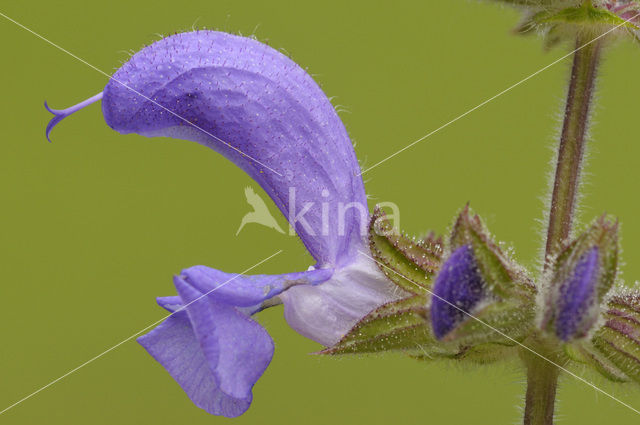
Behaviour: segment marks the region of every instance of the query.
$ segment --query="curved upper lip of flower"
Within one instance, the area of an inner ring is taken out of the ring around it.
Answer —
[[[305,217],[308,227],[297,221],[291,223],[310,253],[320,264],[332,266],[346,264],[345,258],[354,256],[353,246],[360,243],[358,209],[347,211],[345,219],[346,232],[339,234],[338,214],[333,212],[329,215],[328,232],[323,232],[321,202],[334,206],[354,203],[366,207],[366,199],[358,162],[345,128],[329,100],[312,78],[293,61],[278,51],[255,40],[214,31],[196,31],[171,36],[154,43],[132,56],[114,75],[100,95],[65,110],[51,110],[56,116],[48,127],[48,131],[61,119],[101,97],[104,116],[109,126],[122,133],[134,132],[149,136],[165,136],[196,141],[221,153],[245,171],[265,190],[285,216],[292,220],[310,203],[318,204]],[[178,119],[176,115],[195,123],[207,133],[201,132]],[[258,164],[280,171],[280,175],[270,172]],[[295,197],[289,196],[292,188],[296,190]],[[163,108],[170,110],[177,115],[168,114]]]

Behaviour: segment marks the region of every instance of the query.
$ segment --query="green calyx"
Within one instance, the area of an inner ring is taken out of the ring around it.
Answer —
[[[504,300],[515,299],[531,299],[535,292],[535,287],[526,274],[525,270],[514,261],[506,256],[500,248],[492,239],[490,233],[478,215],[473,213],[467,205],[460,213],[454,224],[451,233],[449,246],[451,251],[465,245],[471,246],[482,278],[491,294],[497,298]]]
[[[431,289],[433,277],[441,265],[443,247],[442,240],[435,238],[432,234],[426,238],[422,239],[409,238],[398,230],[392,227],[384,212],[376,205],[369,227],[369,247],[373,257],[380,266],[381,271],[393,282],[403,290],[415,295],[425,295],[425,289]]]
[[[598,322],[602,309],[601,305],[615,283],[618,269],[619,244],[618,239],[618,221],[603,215],[597,219],[582,233],[564,247],[550,265],[550,277],[543,296],[541,328],[553,335],[557,333],[556,321],[570,303],[582,300],[580,306],[573,311],[571,321],[577,323],[576,328],[572,333],[571,340],[586,338],[590,335],[592,329]],[[593,269],[587,273],[579,271],[589,253],[595,253],[596,262]],[[583,274],[581,278],[584,282],[577,284],[575,273]],[[566,311],[564,318],[560,320],[561,326],[566,326],[567,318]],[[581,287],[571,287],[572,283]]]
[[[491,344],[495,346],[512,346],[525,339],[534,323],[536,289],[523,268],[505,254],[495,242],[480,217],[465,206],[458,216],[452,228],[448,250],[452,252],[463,246],[471,246],[477,267],[477,271],[485,285],[486,297],[473,310],[473,317],[466,318],[443,339],[446,341],[455,341],[462,347],[466,346],[473,347],[483,344]]]
[[[559,253],[554,262],[555,274],[551,285],[556,285],[565,280],[583,255],[592,248],[597,247],[599,254],[599,262],[598,297],[601,301],[615,283],[618,268],[619,246],[619,225],[616,219],[603,215],[595,220],[585,231],[571,242]]]
[[[590,366],[604,377],[613,382],[625,382],[632,381],[640,384],[640,293],[636,290],[623,289],[611,297],[604,312],[601,326],[588,341],[583,341],[565,346],[566,353],[571,360]]]
[[[337,344],[322,351],[321,354],[337,354],[371,353],[391,351],[398,351],[434,354],[441,351],[448,355],[455,354],[450,347],[438,347],[438,343],[434,337],[428,319],[429,315],[427,306],[434,278],[441,264],[442,250],[442,240],[432,235],[422,239],[411,238],[394,228],[383,211],[377,206],[370,221],[368,238],[370,251],[379,268],[391,282],[410,295],[404,299],[386,304],[371,312],[357,323]]]
[[[437,344],[428,324],[427,296],[415,296],[386,304],[371,312],[359,322],[335,345],[322,351],[323,354],[338,354],[371,353],[387,351],[424,351],[431,352]]]
[[[588,252],[597,249],[598,255],[598,266],[592,289],[594,308],[585,310],[581,318],[575,317],[586,324],[585,330],[574,339],[565,343],[559,341],[555,343],[562,345],[564,352],[569,360],[589,366],[604,377],[613,382],[640,381],[640,292],[616,287],[616,281],[619,258],[618,221],[603,215],[597,219],[582,233],[564,247],[551,264],[551,279],[546,288],[547,294],[543,301],[544,318],[541,325],[549,337],[553,335],[553,322],[557,313],[553,310],[558,304],[563,283],[570,279],[573,271]]]
[[[379,208],[375,208],[369,231],[369,245],[372,256],[388,279],[409,295],[406,298],[383,305],[362,318],[337,344],[322,351],[321,354],[339,355],[399,351],[419,360],[446,359],[484,363],[507,358],[518,353],[512,348],[520,341],[525,339],[534,322],[535,289],[520,267],[502,253],[498,245],[493,242],[479,217],[465,207],[456,220],[447,243],[431,234],[424,239],[411,238],[394,229],[385,215]],[[474,319],[465,320],[444,338],[436,339],[433,332],[430,310],[435,280],[443,264],[445,254],[463,245],[470,245],[476,254],[478,268],[491,294],[473,310]]]
[[[589,348],[592,355],[599,362],[607,365],[607,371],[612,371],[614,378],[599,370],[604,376],[612,380],[630,380],[640,383],[640,295],[639,291],[624,290],[612,296],[607,305],[607,310],[603,315],[603,324],[593,336],[590,342]]]

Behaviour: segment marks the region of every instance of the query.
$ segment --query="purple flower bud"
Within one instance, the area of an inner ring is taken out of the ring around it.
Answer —
[[[430,315],[435,337],[441,339],[468,317],[464,312],[469,313],[485,297],[485,284],[479,271],[473,251],[470,245],[463,245],[454,251],[442,266],[434,284]]]
[[[585,336],[593,324],[597,321],[598,313],[598,302],[599,262],[599,251],[597,247],[593,247],[582,255],[576,265],[568,279],[560,285],[556,302],[555,329],[557,337],[564,341]]]

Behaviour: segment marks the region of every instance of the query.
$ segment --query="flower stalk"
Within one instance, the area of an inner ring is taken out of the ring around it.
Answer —
[[[550,265],[550,261],[570,237],[575,214],[589,121],[597,71],[602,43],[598,40],[594,41],[590,33],[586,31],[577,36],[564,115],[563,125],[557,153],[557,160],[549,216],[545,255],[545,268]],[[527,369],[527,388],[525,400],[524,425],[552,425],[559,369],[547,360],[532,353],[521,353]],[[537,351],[542,348],[538,343],[532,348]]]
[[[576,51],[574,55],[561,135],[558,150],[554,182],[549,216],[545,255],[548,265],[548,259],[556,253],[561,244],[567,240],[570,235],[576,208],[587,132],[598,64],[600,56],[601,40],[594,41],[588,31],[580,34],[576,40]]]
[[[527,389],[525,399],[524,425],[547,425],[553,423],[554,408],[558,377],[560,370],[545,359],[533,353],[527,352],[522,355],[527,368]]]

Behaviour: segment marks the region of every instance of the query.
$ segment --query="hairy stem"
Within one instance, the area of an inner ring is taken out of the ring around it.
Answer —
[[[579,185],[589,119],[597,69],[600,55],[601,42],[597,40],[575,52],[574,56],[564,116],[564,121],[557,156],[557,160],[549,218],[545,254],[546,259],[553,255],[557,249],[570,235],[577,202]],[[592,39],[586,34],[577,37],[576,48],[580,48]]]
[[[553,420],[557,383],[560,370],[546,360],[532,353],[526,353],[524,359],[527,369],[527,381],[526,402],[524,416],[524,425],[548,425],[553,424]]]
[[[554,182],[549,217],[545,254],[545,269],[549,265],[548,260],[556,254],[558,249],[570,236],[576,208],[589,119],[601,46],[600,41],[591,42],[590,34],[580,34],[576,40],[576,50],[573,60],[564,116],[563,126],[558,148]],[[524,425],[552,425],[559,372],[559,368],[546,360],[529,352],[523,352],[522,356],[527,369],[527,386]],[[532,349],[544,353],[552,353],[553,349],[549,350],[542,341],[533,341]]]

